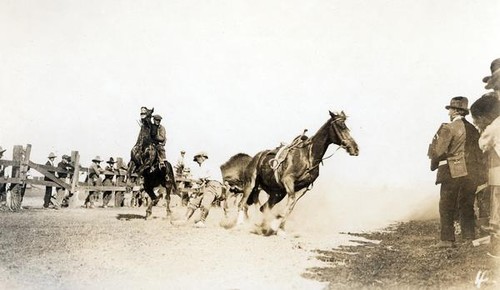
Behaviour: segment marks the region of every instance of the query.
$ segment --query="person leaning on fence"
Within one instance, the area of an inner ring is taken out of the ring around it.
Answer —
[[[44,198],[44,201],[43,208],[49,208],[49,206],[54,203],[51,201],[53,188],[52,186],[46,186]],[[47,166],[55,167],[56,166],[54,162],[56,157],[58,157],[52,152],[50,152],[48,157],[48,161],[44,164]],[[44,178],[45,181],[52,181],[52,179],[46,176]],[[55,171],[51,170],[48,170],[48,172],[54,175],[56,175]],[[58,209],[59,208],[59,204],[54,204],[54,208]]]
[[[157,149],[159,162],[160,167],[165,167],[164,160],[165,162],[166,156],[165,152],[166,136],[166,131],[164,126],[160,124],[162,119],[163,118],[159,115],[154,115],[153,117],[154,123],[151,130],[151,137]]]
[[[89,168],[89,172],[87,178],[87,182],[88,182],[90,186],[98,186],[102,185],[102,182],[100,176],[104,171],[101,167],[100,164],[102,161],[99,156],[96,156],[93,160],[92,158],[92,163]],[[85,200],[85,202],[84,206],[87,208],[93,208],[94,206],[94,202],[96,201],[97,197],[97,193],[95,190],[91,190]]]
[[[188,221],[192,216],[198,207],[200,210],[200,218],[195,223],[195,227],[205,227],[205,222],[211,207],[214,200],[222,195],[222,175],[219,168],[211,165],[210,163],[204,162],[208,159],[208,155],[204,152],[200,152],[194,156],[193,161],[196,162],[192,167],[191,173],[194,181],[193,187],[194,191],[189,201],[185,217],[185,221]]]
[[[103,183],[102,181],[103,186],[112,186],[114,185],[113,180],[115,174],[115,170],[114,166],[115,162],[113,158],[111,156],[110,158],[106,163],[108,164],[103,172],[105,177],[104,178]],[[103,208],[107,208],[112,196],[112,191],[110,190],[106,190],[104,191],[103,192],[103,202],[102,206]]]
[[[118,167],[115,171],[117,173],[116,180],[115,179],[116,186],[125,187],[126,187],[127,183],[127,166],[122,162],[118,164],[117,168]],[[124,206],[125,196],[125,191],[115,191],[115,207],[120,207]]]
[[[436,184],[441,184],[439,207],[441,229],[440,242],[435,246],[442,248],[455,246],[455,233],[454,222],[457,211],[460,221],[461,234],[463,242],[471,242],[475,237],[474,199],[477,187],[485,181],[485,167],[483,155],[478,145],[479,133],[476,128],[464,118],[468,113],[468,100],[464,97],[455,97],[450,100],[450,105],[445,107],[449,111],[450,123],[442,124],[431,143],[428,154],[431,160],[431,171],[437,170]]]
[[[478,142],[480,149],[487,153],[489,171],[488,178],[488,184],[490,188],[491,195],[490,212],[490,218],[489,222],[490,226],[490,255],[500,259],[500,100],[494,95],[490,93],[483,96],[472,104],[471,108],[471,112],[474,122],[481,132],[481,135]]]
[[[59,170],[60,169],[67,172],[58,172],[58,176],[60,180],[64,182],[68,182],[68,177],[73,170],[74,168],[71,164],[71,157],[65,154],[62,157],[61,161],[60,161],[57,166]],[[57,187],[56,190],[56,194],[55,203],[56,207],[61,207],[63,202],[63,200],[65,197],[65,189],[61,187]]]
[[[6,183],[0,183],[0,207],[6,204]],[[0,164],[0,178],[4,178],[5,176],[5,166]],[[3,155],[6,150],[7,149],[3,149],[0,145],[0,159],[4,158],[3,157]]]

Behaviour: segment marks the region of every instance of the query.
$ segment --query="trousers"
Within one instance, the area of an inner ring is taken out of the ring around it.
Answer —
[[[466,176],[464,177],[454,178],[444,181],[441,185],[439,207],[441,231],[441,241],[455,241],[455,231],[454,222],[456,217],[458,216],[461,230],[461,235],[463,239],[475,239],[475,227],[474,204],[476,185],[475,181]]]

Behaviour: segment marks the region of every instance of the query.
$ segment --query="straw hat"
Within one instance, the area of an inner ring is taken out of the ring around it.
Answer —
[[[99,157],[101,156],[97,156],[93,159],[91,160],[94,162],[102,162],[101,158]]]
[[[206,152],[203,151],[199,152],[195,155],[194,154],[193,161],[196,161],[196,158],[201,156],[202,157],[206,157],[204,158],[208,159],[208,156]]]

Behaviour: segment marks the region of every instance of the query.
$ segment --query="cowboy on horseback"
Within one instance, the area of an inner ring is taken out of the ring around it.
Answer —
[[[166,159],[165,152],[166,135],[166,131],[164,126],[160,124],[162,119],[163,118],[159,115],[155,115],[153,116],[154,124],[152,125],[151,132],[151,137],[156,147],[158,154],[158,160],[160,168],[166,167],[165,166],[164,160]]]

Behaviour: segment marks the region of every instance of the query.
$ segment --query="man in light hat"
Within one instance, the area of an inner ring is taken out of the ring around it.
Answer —
[[[497,97],[490,94],[485,94],[471,105],[471,113],[475,124],[477,125],[481,132],[479,143],[480,148],[486,153],[489,166],[488,183],[491,195],[490,200],[490,215],[489,224],[491,229],[490,236],[490,255],[500,259],[500,101]]]
[[[165,128],[164,126],[160,124],[162,119],[163,118],[159,115],[154,115],[153,118],[154,123],[151,129],[151,137],[153,141],[156,146],[158,152],[158,156],[160,167],[165,167],[165,166],[164,162],[166,158],[165,154],[166,132]]]
[[[219,167],[213,166],[208,162],[206,162],[208,156],[206,152],[199,152],[194,156],[193,160],[195,163],[191,168],[192,177],[194,181],[192,187],[195,191],[189,200],[188,207],[185,217],[185,221],[189,220],[198,207],[200,210],[200,218],[195,223],[195,227],[205,227],[205,221],[209,213],[211,207],[214,200],[222,195],[222,175]]]
[[[176,171],[176,176],[178,177],[182,177],[182,174],[184,170],[185,164],[185,160],[184,160],[186,151],[183,150],[181,151],[180,152],[180,156],[177,160],[175,167]]]
[[[52,202],[51,202],[53,187],[51,186],[46,186],[46,188],[44,198],[44,202],[43,207],[48,209]],[[54,161],[57,156],[52,152],[50,152],[48,158],[47,156],[48,160],[45,164],[47,166],[56,167],[55,163]],[[51,181],[53,180],[46,176],[44,178],[45,181]],[[52,170],[48,170],[48,172],[53,174],[53,175],[57,174]],[[58,209],[60,205],[54,204],[55,208]]]
[[[94,186],[99,186],[103,183],[99,175],[104,173],[104,171],[100,165],[102,161],[100,157],[101,156],[96,156],[93,160],[92,158],[92,163],[89,168],[89,172],[87,178],[89,185]],[[89,193],[86,199],[85,198],[85,202],[84,206],[87,208],[94,208],[94,202],[95,202],[97,198],[96,193],[98,192],[94,191],[89,191]]]
[[[478,185],[482,184],[485,178],[484,169],[484,157],[478,145],[479,133],[475,127],[464,118],[469,112],[467,98],[461,96],[452,98],[449,105],[445,107],[448,111],[451,123],[443,123],[435,135],[429,148],[428,156],[431,160],[431,171],[437,170],[436,184],[441,184],[439,207],[441,230],[440,241],[436,246],[442,248],[455,247],[455,233],[454,222],[457,212],[460,220],[461,235],[464,242],[470,242],[475,238],[474,195]]]
[[[0,206],[4,205],[6,202],[6,183],[0,183]],[[5,167],[4,165],[0,165],[0,178],[4,178],[5,176]],[[6,150],[7,149],[3,149],[0,145],[0,159],[2,158],[4,153]]]
[[[500,58],[496,58],[498,59],[493,60],[490,66],[491,75],[483,78],[483,82],[486,83],[485,88],[488,89],[492,89],[496,95],[499,100],[500,98]]]

